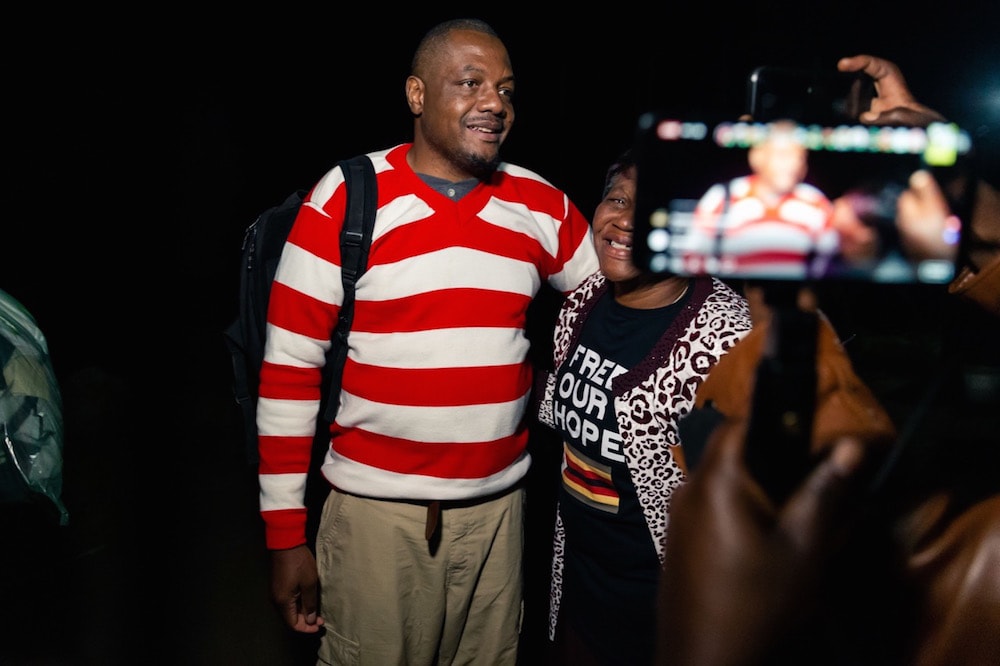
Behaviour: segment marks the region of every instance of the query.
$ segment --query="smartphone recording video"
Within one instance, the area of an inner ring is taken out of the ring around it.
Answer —
[[[876,93],[873,79],[865,73],[772,66],[759,66],[752,71],[747,80],[747,112],[755,121],[766,122],[781,119],[792,119],[796,121],[829,125],[844,123],[854,123],[861,112],[868,110]]]
[[[953,124],[937,123],[925,128],[803,124],[784,119],[770,122],[683,120],[651,113],[641,116],[635,149],[638,168],[634,257],[637,267],[653,272],[767,280],[849,280],[888,283],[948,283],[955,277],[963,225],[963,204],[944,195],[951,189],[942,186],[961,172],[957,167],[972,145],[967,133]]]

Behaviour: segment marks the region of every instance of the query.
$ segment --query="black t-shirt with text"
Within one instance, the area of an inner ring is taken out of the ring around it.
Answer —
[[[614,378],[628,371],[646,356],[682,308],[686,299],[667,307],[649,310],[628,309],[615,301],[610,289],[597,303],[582,328],[580,340],[558,372],[554,404],[556,425],[562,435],[565,457],[560,494],[560,511],[566,534],[563,595],[560,607],[561,621],[571,623],[580,637],[594,639],[594,649],[604,645],[602,659],[609,663],[651,663],[655,620],[655,594],[659,571],[659,562],[625,461],[615,413],[612,386]]]

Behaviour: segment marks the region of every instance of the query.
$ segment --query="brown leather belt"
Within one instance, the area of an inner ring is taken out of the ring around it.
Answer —
[[[493,494],[480,497],[455,500],[410,500],[414,504],[426,505],[427,509],[425,528],[425,537],[429,542],[439,529],[442,509],[466,507],[474,506],[498,499],[518,489],[522,485],[518,483],[511,487]]]
[[[430,541],[438,528],[440,520],[441,504],[440,500],[432,500],[427,505],[427,514],[425,528],[425,540]]]

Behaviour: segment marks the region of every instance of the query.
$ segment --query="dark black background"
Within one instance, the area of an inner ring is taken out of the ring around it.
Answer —
[[[4,47],[11,52],[7,102],[9,200],[15,207],[4,223],[1,284],[36,313],[64,369],[100,351],[103,362],[131,368],[148,335],[170,330],[163,342],[169,346],[175,335],[218,330],[235,311],[235,274],[240,234],[256,212],[282,200],[289,190],[312,183],[337,159],[410,139],[412,125],[402,92],[410,57],[422,31],[440,19],[474,13],[491,21],[507,42],[517,77],[517,119],[504,149],[505,159],[534,169],[565,190],[588,216],[596,203],[607,164],[630,142],[637,115],[654,108],[733,113],[743,111],[746,74],[758,63],[834,67],[838,56],[869,51],[898,61],[917,97],[968,127],[988,151],[996,154],[1000,123],[1000,42],[993,33],[1000,11],[993,2],[796,3],[783,1],[730,7],[670,5],[638,9],[536,11],[458,5],[426,11],[358,7],[349,18],[340,5],[314,9],[286,3],[282,9],[223,11],[174,9],[125,17],[75,9],[79,15],[43,16],[11,28],[24,31],[26,47]]]
[[[410,57],[423,31],[442,19],[474,14],[491,22],[508,45],[517,78],[516,122],[503,151],[507,160],[535,170],[566,191],[588,217],[597,203],[607,164],[629,143],[639,113],[657,108],[737,114],[743,111],[746,75],[759,63],[834,67],[839,56],[870,52],[899,62],[916,96],[969,129],[994,177],[1000,132],[1000,10],[996,2],[781,2],[764,3],[668,3],[555,7],[434,3],[398,9],[379,3],[351,8],[342,3],[223,10],[162,5],[105,12],[93,7],[25,9],[7,25],[4,112],[7,209],[1,220],[0,287],[29,307],[45,333],[63,389],[67,426],[65,479],[72,537],[40,542],[6,572],[26,586],[5,597],[4,627],[15,627],[5,646],[14,663],[49,650],[98,663],[286,663],[297,650],[311,664],[313,645],[288,641],[268,606],[252,474],[243,475],[238,413],[230,398],[228,364],[220,332],[235,314],[241,234],[257,212],[279,202],[294,188],[309,186],[338,159],[410,140],[412,124],[402,93]],[[940,290],[894,289],[884,292],[836,287],[828,307],[845,339],[867,331],[849,347],[862,360],[878,359],[860,370],[904,417],[921,396],[910,380],[914,358],[935,358],[942,345]],[[549,532],[543,513],[528,572],[536,607],[529,633],[541,635]],[[970,347],[976,361],[988,356],[983,331]],[[46,582],[28,586],[23,571]],[[54,619],[63,642],[51,641]]]

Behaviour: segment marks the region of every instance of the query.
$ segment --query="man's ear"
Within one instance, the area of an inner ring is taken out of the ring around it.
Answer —
[[[411,75],[406,80],[405,89],[405,93],[408,105],[412,113],[416,116],[421,115],[423,110],[425,87],[424,83],[419,77]]]

